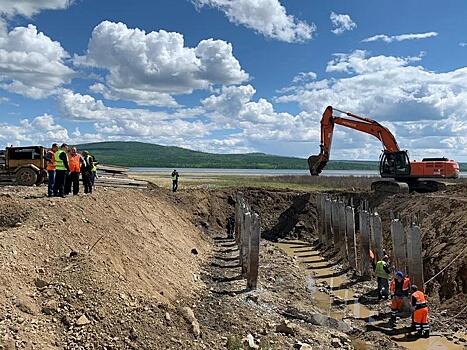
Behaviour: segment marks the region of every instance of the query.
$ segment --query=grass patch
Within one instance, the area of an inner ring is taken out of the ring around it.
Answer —
[[[269,189],[308,191],[333,190],[344,189],[355,189],[366,190],[370,189],[371,183],[379,178],[376,177],[322,177],[300,176],[256,176],[234,175],[190,174],[185,175],[181,174],[179,185],[181,189],[186,188],[215,188],[238,187],[249,187]],[[148,181],[162,187],[170,188],[171,182],[170,177],[164,174],[132,174],[134,178]]]

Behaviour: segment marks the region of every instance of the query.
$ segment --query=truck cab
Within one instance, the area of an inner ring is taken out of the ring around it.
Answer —
[[[15,179],[17,185],[28,186],[37,185],[42,183],[47,179],[46,162],[45,157],[47,150],[41,146],[30,146],[26,147],[7,147],[4,152],[2,152],[0,168],[2,175]]]

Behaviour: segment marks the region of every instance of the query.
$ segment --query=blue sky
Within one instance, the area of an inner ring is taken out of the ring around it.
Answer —
[[[467,47],[467,2],[411,1],[381,1],[365,3],[358,1],[246,0],[172,0],[160,1],[86,0],[0,0],[0,145],[62,142],[76,143],[111,140],[133,140],[186,147],[199,150],[224,153],[257,151],[275,154],[305,157],[319,151],[319,121],[324,108],[329,105],[374,118],[390,128],[395,134],[401,147],[410,151],[411,157],[444,156],[467,162]],[[382,145],[371,137],[336,126],[331,159],[378,159]]]

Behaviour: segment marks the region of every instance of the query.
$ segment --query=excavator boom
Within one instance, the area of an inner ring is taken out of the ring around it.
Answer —
[[[400,150],[396,140],[392,133],[388,129],[377,122],[368,118],[361,117],[347,112],[342,112],[354,119],[333,116],[333,107],[328,106],[323,114],[321,121],[321,134],[320,153],[317,155],[313,155],[308,158],[308,162],[311,175],[319,175],[329,160],[333,134],[335,124],[341,125],[353,129],[375,136],[381,141],[385,150],[391,152],[399,152]]]
[[[334,109],[337,111],[351,118],[342,117],[333,115],[333,107],[328,106],[323,114],[321,121],[321,134],[320,153],[317,155],[312,155],[308,159],[310,174],[315,176],[319,175],[329,160],[334,128],[336,124],[372,135],[380,140],[383,146],[383,153],[380,159],[380,175],[384,178],[390,178],[396,180],[391,182],[385,181],[379,181],[372,186],[374,188],[380,188],[389,189],[389,192],[394,192],[394,188],[404,191],[414,190],[422,192],[433,191],[440,188],[441,183],[435,180],[429,179],[438,179],[457,178],[459,175],[459,166],[456,161],[443,158],[428,158],[421,161],[416,161],[410,162],[407,152],[400,149],[394,136],[388,128],[371,119]]]

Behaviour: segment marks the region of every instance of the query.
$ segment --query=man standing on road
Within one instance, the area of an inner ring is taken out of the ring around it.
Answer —
[[[171,175],[172,179],[172,191],[175,192],[177,191],[178,187],[178,183],[179,173],[174,169]]]
[[[58,150],[58,146],[55,142],[51,148],[46,154],[45,158],[47,162],[48,184],[48,197],[52,197],[53,195],[55,180],[55,173],[56,169],[55,160],[55,154]]]
[[[377,278],[378,290],[378,300],[384,299],[388,299],[389,289],[389,283],[391,270],[388,262],[389,258],[386,254],[381,261],[380,259],[376,264],[375,269],[375,274]]]
[[[55,177],[55,181],[53,195],[56,196],[65,197],[64,189],[66,176],[69,171],[68,156],[67,154],[68,146],[67,144],[63,143],[60,148],[55,154],[54,156],[56,172]]]

